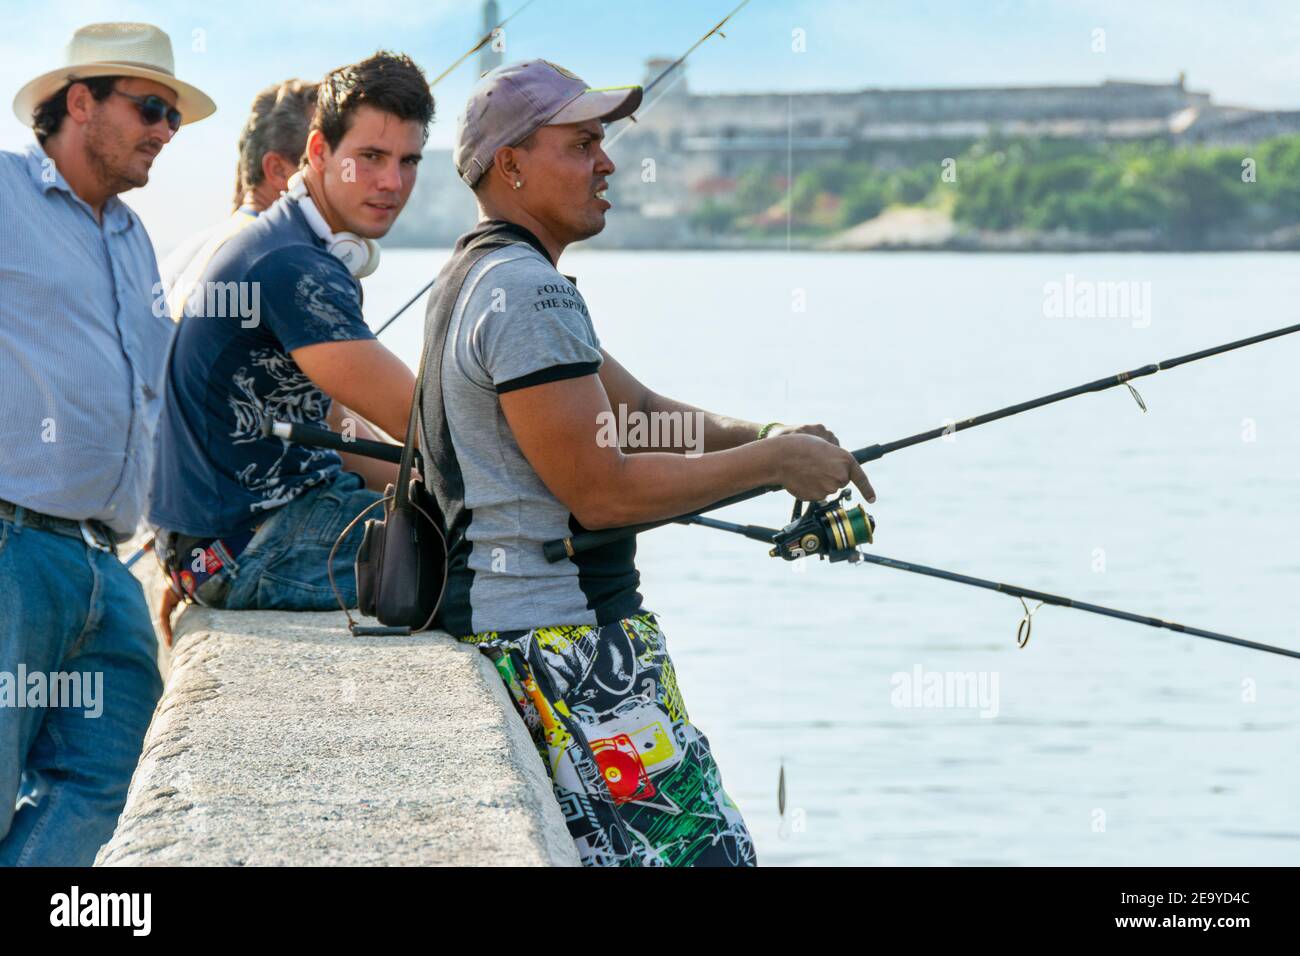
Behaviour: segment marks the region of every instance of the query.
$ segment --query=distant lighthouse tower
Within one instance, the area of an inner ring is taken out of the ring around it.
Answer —
[[[503,60],[502,52],[493,49],[495,41],[490,41],[480,50],[479,61],[480,75],[500,66]],[[483,7],[483,24],[480,36],[487,35],[500,21],[497,0],[486,0]]]

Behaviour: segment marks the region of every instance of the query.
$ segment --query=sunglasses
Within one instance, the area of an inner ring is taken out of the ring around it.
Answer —
[[[182,122],[182,114],[157,95],[138,96],[114,89],[113,93],[129,99],[135,102],[140,116],[146,126],[151,126],[166,118],[168,127],[175,134]]]

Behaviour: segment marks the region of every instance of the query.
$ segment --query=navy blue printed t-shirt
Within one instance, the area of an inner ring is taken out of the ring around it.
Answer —
[[[333,479],[342,467],[337,453],[261,435],[265,419],[323,425],[332,402],[295,363],[289,352],[312,344],[375,338],[362,318],[359,283],[310,228],[296,201],[283,197],[219,248],[191,292],[169,355],[164,406],[157,431],[154,479],[148,517],[154,526],[196,537],[223,537],[245,531],[310,488]]]

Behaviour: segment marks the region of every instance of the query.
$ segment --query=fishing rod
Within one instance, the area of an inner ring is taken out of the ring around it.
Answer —
[[[722,29],[750,0],[743,0],[690,47],[643,88],[643,98],[647,95],[663,80],[685,62],[694,51],[715,34],[725,39]],[[632,126],[636,121],[635,116],[628,116],[629,123],[612,136],[604,145],[605,150],[611,148]],[[638,112],[644,117],[669,90],[665,89],[658,97],[648,103]]]
[[[743,8],[751,1],[743,0],[740,3],[657,76],[643,89],[643,95],[648,93],[671,72],[681,66],[692,53],[711,37],[716,34],[725,38],[722,28]]]
[[[508,22],[521,13],[535,2],[535,0],[526,0],[526,2],[512,13],[493,27],[472,47],[433,80],[429,84],[430,89],[456,69],[461,63],[491,41]]]
[[[373,459],[393,463],[400,463],[404,446],[395,443],[375,440],[351,438],[327,428],[301,423],[268,419],[263,420],[260,430],[263,437],[278,437],[289,443],[306,445],[354,454]],[[417,448],[414,452],[416,469],[421,467],[420,452]]]
[[[402,315],[432,287],[436,280],[436,276],[431,279],[413,296],[376,330],[374,334],[377,338]]]
[[[950,424],[886,443],[867,446],[851,453],[859,465],[879,459],[896,451],[1081,395],[1126,385],[1143,412],[1148,409],[1131,381],[1186,364],[1300,331],[1300,323],[1144,366]],[[544,556],[553,563],[600,546],[673,523],[691,523],[689,519],[782,489],[778,486],[764,486],[734,495],[680,516],[619,528],[580,532],[568,537],[544,543]]]
[[[1022,648],[1027,645],[1032,631],[1032,615],[1043,605],[1060,606],[1275,654],[1300,659],[1299,651],[1258,642],[1048,593],[865,552],[859,549],[858,544],[872,544],[876,522],[860,508],[845,509],[850,492],[844,491],[839,499],[813,505],[810,510],[821,508],[832,514],[830,522],[820,522],[816,513],[810,518],[806,513],[783,529],[738,524],[700,516],[684,519],[688,523],[737,534],[773,545],[770,555],[792,561],[815,554],[832,562],[869,563],[1003,593],[1020,600],[1025,611],[1016,631],[1017,643]],[[853,520],[848,534],[844,534],[843,517],[846,513]],[[1038,601],[1039,605],[1031,610],[1025,600]]]

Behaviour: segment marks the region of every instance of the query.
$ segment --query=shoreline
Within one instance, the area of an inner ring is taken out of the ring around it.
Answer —
[[[590,243],[574,246],[586,252],[812,252],[835,255],[868,252],[890,253],[953,253],[977,255],[1058,254],[1085,254],[1108,253],[1176,255],[1195,254],[1224,254],[1300,252],[1300,238],[1287,244],[1263,245],[1230,244],[1190,247],[1167,245],[1142,246],[1112,243],[1054,245],[1049,243],[1020,246],[956,242],[941,244],[886,244],[863,248],[827,247],[824,239],[790,242],[749,240],[734,243],[690,244],[626,244]],[[404,244],[385,244],[384,249],[396,251],[426,251],[451,250],[450,244]]]

